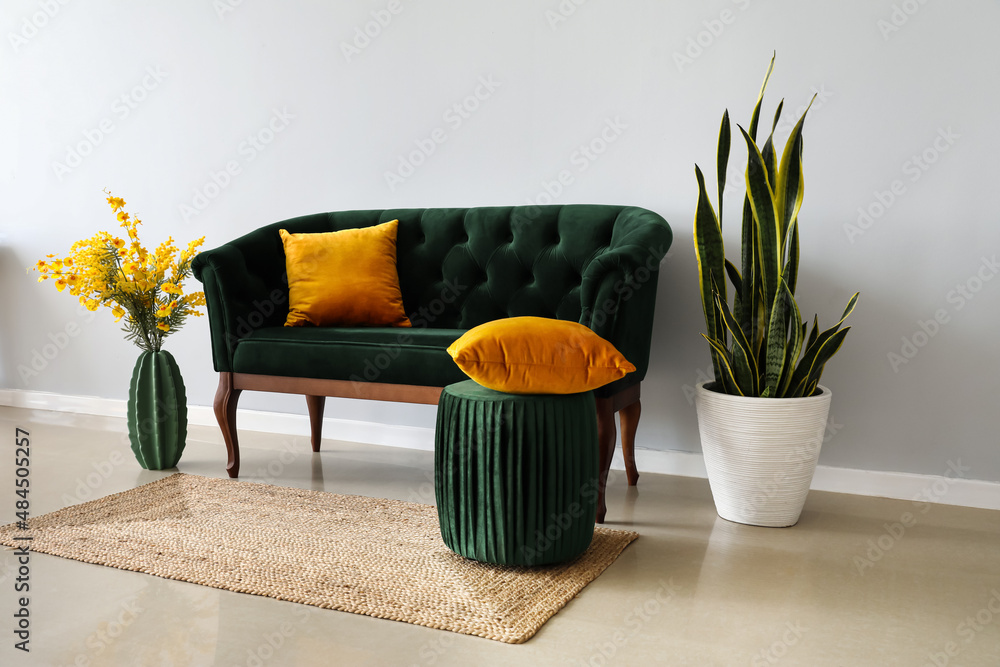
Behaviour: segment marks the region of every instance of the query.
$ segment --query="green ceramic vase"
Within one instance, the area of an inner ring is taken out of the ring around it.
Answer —
[[[186,441],[187,415],[185,387],[177,364],[169,352],[161,350],[157,352],[143,351],[136,362],[130,384],[127,412],[127,422],[131,447],[139,463],[144,469],[159,470],[174,468],[180,460]]]

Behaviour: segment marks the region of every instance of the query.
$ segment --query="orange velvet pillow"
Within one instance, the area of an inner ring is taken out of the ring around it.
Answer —
[[[370,227],[323,233],[290,233],[282,228],[279,232],[284,246],[289,287],[289,310],[285,326],[301,326],[309,324],[320,326],[412,326],[404,310],[396,265],[396,238],[398,219]]]
[[[636,369],[612,344],[581,324],[563,320],[535,317],[513,317],[489,322],[471,329],[451,345],[447,350],[461,369],[472,379],[484,387],[513,394],[565,394],[589,391],[619,379]]]

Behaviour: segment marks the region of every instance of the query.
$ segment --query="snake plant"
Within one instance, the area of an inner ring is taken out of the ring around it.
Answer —
[[[808,107],[794,126],[778,162],[773,135],[784,104],[779,102],[768,138],[761,149],[755,140],[764,92],[775,62],[772,57],[747,130],[737,125],[748,148],[745,195],[742,216],[742,273],[726,258],[721,228],[723,197],[730,151],[731,129],[728,110],[723,114],[717,151],[718,217],[709,199],[702,170],[695,164],[699,193],[694,223],[694,237],[699,273],[699,284],[707,329],[705,337],[710,343],[717,391],[751,397],[801,397],[815,394],[825,363],[839,350],[850,327],[840,328],[855,307],[859,293],[853,294],[838,324],[820,333],[818,319],[814,316],[811,334],[794,299],[799,263],[799,216],[804,194],[802,167],[802,129]],[[732,309],[727,298],[727,277],[734,290]]]

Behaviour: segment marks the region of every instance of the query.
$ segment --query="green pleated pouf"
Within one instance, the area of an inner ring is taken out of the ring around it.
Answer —
[[[543,565],[570,560],[586,551],[593,537],[598,491],[598,445],[595,401],[592,392],[563,395],[513,395],[487,389],[470,380],[445,387],[440,398],[435,439],[435,491],[441,531],[445,544],[459,555],[484,562],[508,565]]]

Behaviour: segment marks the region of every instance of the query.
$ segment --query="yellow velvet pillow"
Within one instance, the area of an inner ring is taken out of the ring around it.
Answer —
[[[324,233],[290,233],[282,228],[279,232],[284,246],[289,287],[289,310],[285,326],[317,325],[368,326],[387,326],[410,327],[411,323],[405,314],[396,266],[396,239],[398,219],[375,226]]]
[[[635,366],[626,360],[613,345],[583,325],[568,321],[536,317],[513,317],[489,322],[471,329],[451,345],[447,350],[461,369],[472,379],[484,387],[513,394],[567,394],[592,390],[619,379],[636,370]]]

